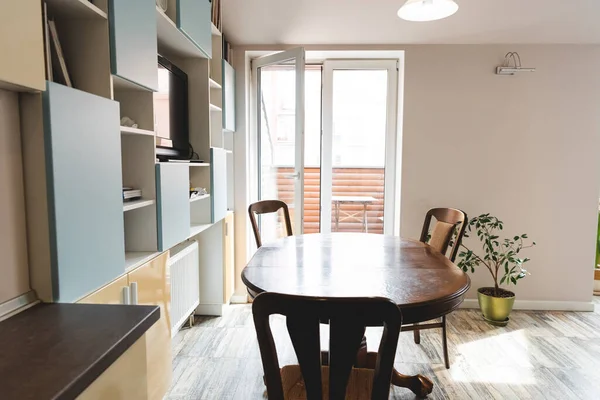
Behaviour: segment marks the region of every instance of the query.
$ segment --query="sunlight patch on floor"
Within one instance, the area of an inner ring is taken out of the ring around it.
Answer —
[[[450,373],[453,380],[460,382],[498,383],[509,384],[535,384],[534,367],[530,359],[529,345],[525,330],[520,330],[504,333],[460,344],[457,347],[458,358],[455,363],[461,364],[459,368],[451,368]]]

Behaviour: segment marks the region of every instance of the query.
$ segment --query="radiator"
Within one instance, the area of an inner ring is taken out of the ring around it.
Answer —
[[[172,337],[176,334],[199,304],[199,265],[198,244],[195,240],[180,244],[171,250],[171,255],[169,259],[169,264],[171,276],[171,327]]]

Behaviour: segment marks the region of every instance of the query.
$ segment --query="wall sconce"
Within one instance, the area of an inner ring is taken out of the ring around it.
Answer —
[[[498,66],[496,70],[496,74],[501,75],[514,75],[519,72],[534,72],[537,70],[534,68],[528,68],[522,67],[521,62],[520,55],[516,52],[510,52],[505,55],[504,60],[502,66]]]

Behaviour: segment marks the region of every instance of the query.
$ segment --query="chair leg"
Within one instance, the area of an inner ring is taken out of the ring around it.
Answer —
[[[416,329],[413,330],[414,341],[416,344],[420,344],[420,330]],[[416,322],[414,325],[418,325]]]
[[[447,337],[446,321],[446,317],[445,314],[442,318],[442,338],[443,350],[445,366],[448,370],[450,367],[449,358],[448,354]]]

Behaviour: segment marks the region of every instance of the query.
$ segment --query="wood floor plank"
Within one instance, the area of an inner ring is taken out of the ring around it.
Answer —
[[[600,312],[587,313],[514,311],[507,327],[494,327],[484,322],[478,310],[458,310],[448,316],[448,337],[451,369],[446,369],[442,362],[441,329],[421,331],[421,345],[414,344],[412,332],[403,332],[400,336],[395,366],[401,372],[407,374],[422,374],[434,381],[434,390],[428,399],[501,399],[540,399],[600,399]],[[173,341],[174,369],[172,386],[166,398],[170,400],[206,399],[241,400],[266,399],[261,360],[252,319],[251,305],[238,305],[230,307],[223,317],[197,317],[196,326],[178,333]],[[272,316],[271,323],[281,366],[298,363],[282,316]],[[376,351],[381,337],[381,328],[369,328],[366,334],[369,351]],[[392,388],[390,398],[395,400],[414,399],[414,395],[406,389]],[[327,349],[328,327],[323,324],[321,331],[323,347]]]

